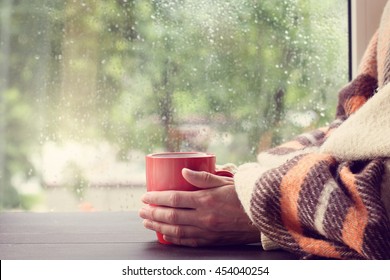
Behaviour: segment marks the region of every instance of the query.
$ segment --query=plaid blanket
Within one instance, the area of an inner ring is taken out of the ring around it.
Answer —
[[[262,242],[265,249],[278,247],[298,254],[305,258],[317,256],[340,259],[390,259],[390,159],[390,128],[389,124],[390,108],[390,15],[390,4],[387,4],[383,13],[379,29],[373,37],[363,57],[357,77],[340,91],[336,119],[331,125],[299,136],[293,140],[258,155],[258,163],[240,166],[235,176],[236,189],[243,206],[253,222],[259,229],[262,235]]]

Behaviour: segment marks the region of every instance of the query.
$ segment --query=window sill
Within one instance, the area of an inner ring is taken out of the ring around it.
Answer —
[[[78,260],[82,259],[101,260],[118,260],[122,259],[133,260],[162,259],[168,260],[201,259],[265,259],[269,260],[276,259],[297,259],[295,255],[282,251],[262,251],[259,245],[249,245],[202,248],[197,249],[177,246],[162,245],[156,242],[155,234],[143,228],[142,223],[136,211],[129,212],[103,212],[81,213],[0,213],[0,260],[30,259],[45,260],[51,259],[62,260]]]

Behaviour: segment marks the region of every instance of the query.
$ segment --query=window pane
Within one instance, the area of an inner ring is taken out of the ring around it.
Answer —
[[[258,151],[278,144],[300,133],[328,123],[334,116],[338,90],[348,79],[348,23],[347,0],[316,1],[312,0],[149,0],[82,1],[44,0],[17,1],[5,0],[0,3],[1,19],[0,48],[0,209],[20,209],[34,211],[78,211],[139,209],[139,196],[145,191],[144,155],[159,151],[206,151],[217,154],[218,163],[254,161]]]

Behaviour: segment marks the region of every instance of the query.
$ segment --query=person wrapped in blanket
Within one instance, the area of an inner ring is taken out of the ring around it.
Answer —
[[[362,59],[357,76],[339,92],[339,101],[336,118],[329,126],[299,136],[289,142],[259,154],[257,163],[248,163],[238,167],[233,178],[221,177],[203,172],[197,172],[185,169],[182,174],[188,181],[202,190],[195,192],[174,192],[148,193],[143,196],[142,202],[156,206],[145,205],[139,212],[145,227],[163,233],[166,240],[178,245],[199,246],[253,243],[260,241],[265,251],[279,248],[295,253],[303,258],[320,257],[339,259],[390,259],[390,65],[390,6],[389,1],[383,12],[379,28],[371,40]]]

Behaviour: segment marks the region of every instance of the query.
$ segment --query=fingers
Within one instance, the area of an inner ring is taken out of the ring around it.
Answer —
[[[179,191],[164,191],[160,192],[148,192],[142,197],[142,201],[146,204],[152,204],[156,205],[180,208],[195,208],[199,205],[198,198],[199,198],[197,192]],[[183,177],[191,184],[199,188],[214,188],[224,186],[234,186],[234,179],[230,177],[220,176],[212,174],[207,172],[199,171],[194,171],[184,168],[182,172]]]
[[[210,245],[214,245],[211,241],[206,239],[200,238],[188,238],[182,239],[184,238],[178,238],[171,236],[164,235],[164,240],[165,240],[171,243],[178,245],[193,247],[198,247]]]
[[[166,241],[179,245],[194,247],[197,247],[207,245],[214,241],[215,233],[209,231],[197,226],[201,220],[196,210],[190,209],[181,209],[165,207],[159,207],[146,205],[139,212],[140,217],[144,219],[143,224],[145,228],[162,233]]]
[[[187,226],[171,225],[150,220],[145,219],[143,222],[144,227],[151,230],[162,233],[165,240],[174,244],[195,247],[203,246],[210,243],[210,241],[204,239],[205,232],[197,227],[191,226]]]
[[[259,232],[254,226],[251,230],[245,231],[233,231],[220,233],[213,231],[207,231],[194,226],[172,225],[146,219],[142,222],[146,228],[163,234],[164,240],[174,244],[193,247],[226,245],[255,243],[259,241]]]
[[[198,203],[196,197],[195,192],[181,191],[161,191],[159,192],[148,192],[141,197],[142,202],[146,204],[150,204],[164,206],[179,208],[196,208]]]
[[[161,222],[166,224],[181,225],[194,225],[199,218],[194,210],[165,207],[158,207],[146,205],[139,211],[139,215],[141,218]]]
[[[195,171],[185,168],[182,171],[182,173],[183,177],[191,184],[199,188],[213,188],[222,186],[227,185],[234,185],[234,181],[233,178],[222,176],[215,175],[207,172],[201,171]]]
[[[200,229],[196,227],[192,226],[187,226],[171,225],[155,221],[145,219],[143,222],[145,228],[159,232],[163,234],[164,235],[171,236],[175,238],[179,238],[183,239],[186,238],[190,238],[201,237],[203,233],[204,232]]]

